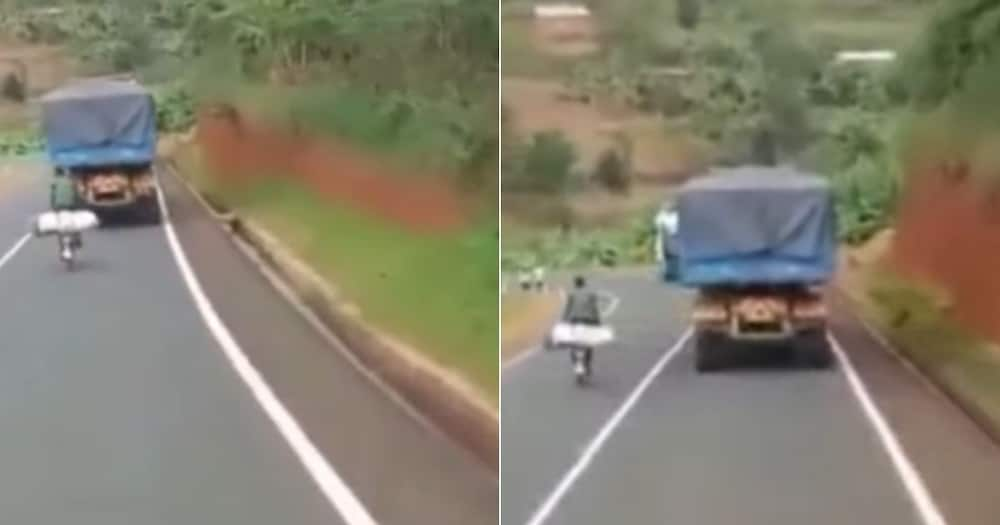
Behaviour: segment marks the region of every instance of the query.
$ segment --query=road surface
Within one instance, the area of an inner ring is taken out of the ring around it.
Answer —
[[[497,481],[489,471],[439,433],[418,422],[321,339],[265,281],[173,179],[162,177],[174,231],[211,307],[280,404],[290,414],[321,457],[301,461],[302,444],[295,445],[277,425],[234,366],[196,303],[162,227],[114,228],[87,234],[77,271],[68,274],[59,264],[54,239],[22,241],[31,214],[47,206],[45,168],[22,164],[36,178],[0,196],[0,251],[9,253],[0,266],[0,335],[0,416],[4,421],[0,446],[0,502],[5,522],[27,525],[70,523],[81,525],[274,524],[362,524],[367,516],[379,524],[492,524],[497,522]],[[305,464],[331,466],[325,479]]]
[[[1000,450],[954,407],[891,358],[858,322],[837,312],[831,328],[843,355],[853,363],[831,371],[744,370],[708,375],[696,375],[686,322],[690,298],[687,293],[661,285],[651,269],[648,275],[603,276],[596,286],[615,292],[622,300],[613,320],[620,343],[596,353],[593,385],[582,390],[574,386],[566,354],[533,352],[503,369],[502,521],[503,525],[600,525],[609,524],[732,525],[991,525],[1000,517]]]

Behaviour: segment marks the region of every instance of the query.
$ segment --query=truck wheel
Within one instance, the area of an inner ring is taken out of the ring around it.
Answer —
[[[695,343],[695,364],[696,370],[700,373],[711,372],[720,370],[724,368],[725,353],[727,349],[724,336],[708,331],[701,331],[696,334]]]
[[[153,198],[141,208],[141,215],[143,223],[150,225],[159,225],[162,221],[162,217],[159,202],[157,199]]]
[[[833,363],[833,354],[826,336],[826,331],[822,329],[810,329],[799,334],[797,338],[795,351],[798,362],[801,366],[811,369],[827,369],[831,367]]]

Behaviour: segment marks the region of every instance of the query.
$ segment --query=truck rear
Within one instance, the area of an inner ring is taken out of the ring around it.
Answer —
[[[787,353],[799,364],[813,368],[827,368],[833,363],[827,337],[827,309],[823,296],[823,287],[834,273],[836,256],[836,219],[831,188],[824,178],[780,168],[758,167],[723,170],[688,182],[678,195],[677,281],[698,291],[692,314],[695,331],[696,365],[700,372],[724,368],[739,357],[752,358],[771,350]]]
[[[42,127],[46,139],[48,155],[57,177],[69,177],[73,182],[79,207],[87,208],[104,217],[114,214],[124,213],[148,222],[159,222],[160,214],[156,181],[153,170],[156,148],[155,108],[152,93],[134,82],[110,80],[85,80],[72,83],[47,94],[42,100]]]

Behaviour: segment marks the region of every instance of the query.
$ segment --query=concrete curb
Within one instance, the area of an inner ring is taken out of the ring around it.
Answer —
[[[907,352],[866,319],[862,312],[861,305],[839,286],[833,286],[832,291],[836,301],[842,304],[850,306],[848,310],[890,356],[897,360],[906,369],[916,376],[925,386],[950,403],[963,413],[995,443],[1000,446],[1000,422],[995,419],[973,401],[964,396],[931,367],[917,359],[912,358]]]
[[[414,350],[380,332],[364,320],[359,309],[340,298],[335,290],[305,263],[296,257],[264,228],[230,210],[221,211],[179,174],[175,163],[167,160],[169,172],[186,187],[211,216],[222,225],[245,254],[258,265],[268,278],[290,302],[298,303],[299,309],[320,330],[328,330],[334,340],[355,358],[358,364],[421,419],[464,447],[495,472],[499,472],[499,418],[497,413],[465,380],[433,363]]]

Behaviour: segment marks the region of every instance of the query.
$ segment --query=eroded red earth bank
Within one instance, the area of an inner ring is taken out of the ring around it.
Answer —
[[[345,204],[416,230],[438,232],[459,228],[466,223],[466,210],[458,191],[442,178],[398,173],[390,166],[347,146],[331,140],[310,139],[273,128],[234,113],[205,113],[200,116],[196,139],[209,169],[225,183],[239,184],[271,177],[291,178],[328,199],[333,204]]]
[[[895,266],[906,274],[939,287],[948,294],[955,319],[970,329],[1000,343],[1000,193],[975,180],[963,165],[923,170],[907,179],[907,186],[900,204],[892,259]]]

